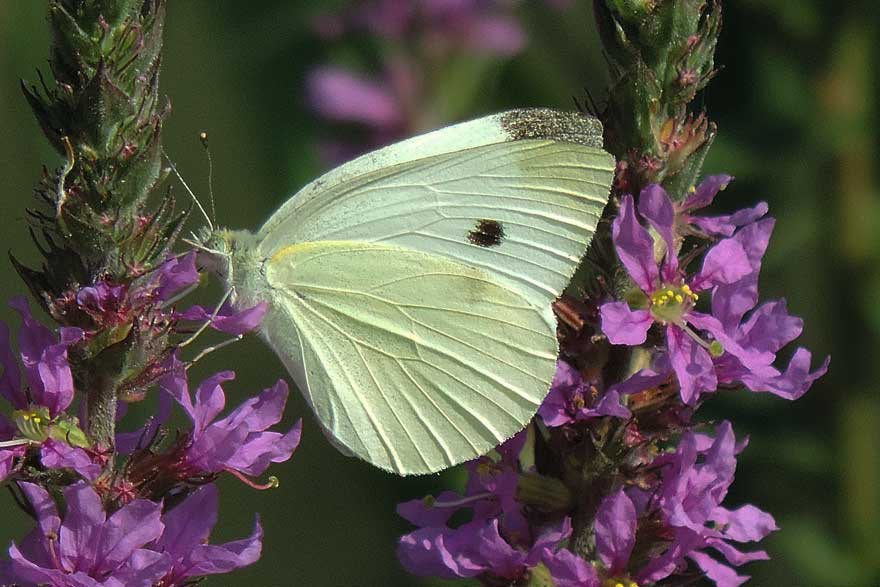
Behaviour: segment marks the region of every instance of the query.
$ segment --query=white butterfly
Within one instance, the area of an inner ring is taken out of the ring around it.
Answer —
[[[554,375],[557,352],[556,323],[550,306],[568,282],[590,242],[610,190],[615,160],[601,149],[602,126],[592,117],[543,109],[511,111],[448,127],[389,146],[346,163],[304,187],[278,210],[256,234],[245,231],[217,231],[202,239],[216,270],[234,292],[234,306],[244,308],[265,300],[270,306],[259,333],[282,360],[330,438],[345,451],[398,475],[435,472],[485,453],[523,428],[543,401]]]

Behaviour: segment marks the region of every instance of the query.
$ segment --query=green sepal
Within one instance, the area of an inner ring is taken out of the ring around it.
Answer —
[[[573,505],[574,498],[571,492],[559,478],[545,476],[537,473],[526,473],[519,476],[516,494],[517,500],[544,512],[560,512],[569,511]]]
[[[49,428],[49,437],[57,441],[62,442],[74,447],[83,448],[89,448],[91,444],[85,432],[80,428],[78,418],[62,414],[57,417]]]
[[[681,201],[685,199],[690,188],[696,184],[701,173],[704,162],[717,134],[714,124],[712,124],[703,143],[690,156],[686,158],[683,165],[679,171],[673,175],[664,178],[663,185],[669,196],[674,201]]]
[[[77,122],[78,128],[73,129],[71,134],[81,141],[86,142],[95,152],[94,156],[89,153],[89,158],[106,159],[113,157],[121,146],[117,144],[118,132],[121,121],[132,114],[133,109],[130,99],[111,79],[105,62],[100,61],[94,75],[78,96],[78,101],[71,119]],[[78,156],[84,155],[78,147]]]

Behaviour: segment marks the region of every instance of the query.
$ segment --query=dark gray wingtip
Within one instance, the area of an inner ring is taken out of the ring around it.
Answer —
[[[502,128],[511,140],[538,139],[544,139],[575,143],[597,148],[603,148],[603,128],[601,122],[596,118],[576,112],[562,111],[546,108],[530,108],[510,111],[502,114],[500,120]]]

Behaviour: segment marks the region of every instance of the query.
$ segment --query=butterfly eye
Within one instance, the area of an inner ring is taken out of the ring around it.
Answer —
[[[483,247],[491,247],[499,245],[505,236],[504,228],[502,224],[496,220],[480,219],[472,230],[468,234],[468,240],[473,244]]]

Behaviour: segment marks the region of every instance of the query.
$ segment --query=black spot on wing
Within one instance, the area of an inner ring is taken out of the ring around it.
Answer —
[[[476,245],[484,247],[489,247],[498,246],[502,241],[505,236],[504,228],[502,224],[496,220],[480,219],[472,230],[468,234],[468,241]]]

